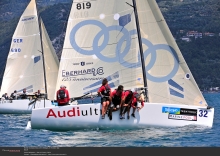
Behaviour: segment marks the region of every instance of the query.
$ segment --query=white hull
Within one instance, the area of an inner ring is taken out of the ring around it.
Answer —
[[[199,125],[203,126],[212,127],[213,123],[214,115],[214,108],[208,109],[204,107],[192,106],[176,104],[149,103],[145,103],[144,108],[139,112],[135,111],[136,118],[130,117],[129,121],[127,118],[127,113],[124,120],[119,119],[119,111],[113,112],[113,119],[110,121],[106,114],[105,119],[101,119],[100,107],[100,103],[95,104],[90,104],[66,106],[50,108],[33,109],[31,117],[31,128],[34,129],[62,130],[69,130],[89,128],[106,128],[110,127],[119,128],[131,128],[151,126],[167,126],[171,127],[191,125]],[[173,114],[163,113],[163,110],[168,109],[162,107],[173,107],[169,110],[173,112],[181,108],[181,110],[194,109],[190,112],[198,114],[184,115],[181,114],[177,115]],[[130,115],[132,111],[132,107],[130,113]],[[87,110],[87,116],[85,114]],[[174,119],[169,119],[168,117],[172,118]]]
[[[31,102],[28,100],[13,100],[11,101],[7,100],[3,100],[5,101],[0,101],[0,114],[31,114],[32,110],[32,109],[37,108],[44,108],[44,100],[38,101],[37,100],[34,107],[34,104],[30,105],[31,106],[27,105]],[[45,100],[45,107],[54,107],[54,104],[53,106],[50,100]]]

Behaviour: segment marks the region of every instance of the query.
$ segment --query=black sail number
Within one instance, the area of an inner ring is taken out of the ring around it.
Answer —
[[[77,3],[76,7],[78,10],[85,9],[90,9],[91,7],[91,3],[89,2],[85,2],[87,3]]]

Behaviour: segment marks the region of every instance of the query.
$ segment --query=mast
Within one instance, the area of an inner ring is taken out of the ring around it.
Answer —
[[[42,57],[43,67],[44,76],[45,88],[45,97],[47,100],[47,88],[46,73],[45,68],[44,53],[43,46],[42,37],[41,22],[42,19],[40,17],[38,12],[38,19],[39,25],[40,37],[41,47],[42,51],[38,50],[38,51],[42,53]]]
[[[147,97],[148,99],[147,94],[147,82],[146,77],[147,79],[146,74],[145,63],[143,50],[142,43],[141,35],[140,30],[138,15],[137,10],[136,4],[136,0],[132,0],[133,2],[133,6],[126,2],[127,4],[134,8],[134,13],[136,22],[137,32],[139,44],[140,53],[142,68],[143,75],[144,87],[146,99]]]
[[[44,74],[45,88],[45,95],[46,93],[45,97],[47,100],[47,86],[46,75],[45,66],[44,53],[42,39],[41,23],[41,18],[39,18],[39,23],[40,37],[41,45],[42,53],[41,51],[42,55],[43,67]]]

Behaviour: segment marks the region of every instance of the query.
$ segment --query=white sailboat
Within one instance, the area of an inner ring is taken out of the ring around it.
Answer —
[[[51,43],[42,20],[38,19],[36,4],[35,0],[31,0],[27,7],[21,16],[15,31],[12,38],[10,50],[8,56],[5,70],[2,83],[1,90],[1,94],[8,93],[9,97],[16,89],[19,94],[25,87],[29,95],[41,89],[41,93],[47,93],[47,99],[54,99],[55,93],[55,88],[56,84],[59,65],[59,61]],[[25,114],[31,114],[32,108],[51,107],[53,106],[50,100],[38,100],[31,105],[29,105],[30,101],[31,100],[27,99],[22,100],[0,100],[0,113]]]
[[[183,126],[192,124],[212,127],[214,116],[214,108],[209,107],[199,89],[163,17],[155,0],[98,0],[92,1],[74,0],[72,6],[68,22],[64,45],[60,63],[57,84],[57,90],[60,84],[64,84],[70,92],[71,97],[78,96],[91,92],[96,92],[100,86],[103,78],[107,78],[109,82],[110,87],[114,89],[119,85],[123,85],[125,90],[133,88],[147,88],[147,101],[141,111],[135,113],[136,118],[125,119],[123,120],[119,119],[119,111],[113,112],[113,119],[101,119],[101,103],[96,103],[49,108],[33,109],[31,117],[31,125],[32,129],[71,130],[80,128],[121,127],[156,126]]]

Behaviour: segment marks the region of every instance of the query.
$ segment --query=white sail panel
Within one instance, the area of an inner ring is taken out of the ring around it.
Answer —
[[[59,62],[55,51],[49,37],[43,22],[41,19],[41,23],[42,41],[44,55],[45,65],[46,78],[47,86],[48,99],[52,99],[51,100],[55,99],[56,86],[57,80],[58,70],[59,66]]]
[[[155,0],[136,0],[137,6],[138,14],[144,51],[146,70],[148,90],[149,102],[158,103],[176,103],[192,105],[198,105],[202,106],[207,104],[198,87],[178,47],[165,21]]]
[[[1,94],[6,93],[10,94],[15,90],[20,91],[24,88],[26,88],[28,92],[34,92],[40,89],[44,88],[43,71],[43,66],[41,53],[37,50],[41,50],[39,30],[37,14],[35,0],[32,0],[29,4],[24,12],[21,17],[19,21],[12,39],[10,49],[8,56],[5,70],[2,83],[1,90]]]
[[[130,89],[136,87],[143,87],[143,77],[140,60],[140,56],[138,53],[138,41],[133,8],[125,2],[132,4],[132,0],[97,0],[95,1],[91,0],[87,1],[79,0],[74,0],[68,21],[64,45],[60,62],[57,86],[57,90],[61,84],[65,84],[70,92],[71,97],[79,96],[89,92],[96,92],[100,86],[103,78],[107,78],[111,88],[116,88],[119,84],[123,85],[125,89]]]

